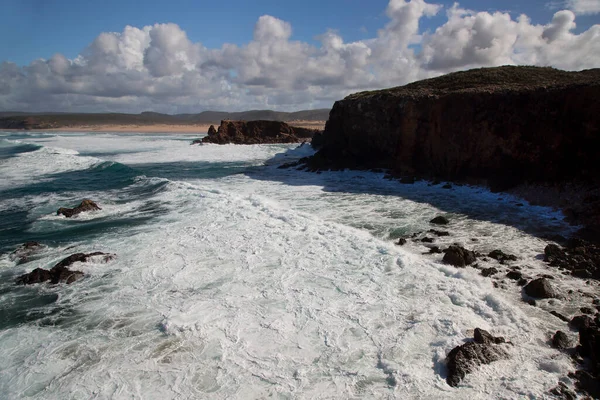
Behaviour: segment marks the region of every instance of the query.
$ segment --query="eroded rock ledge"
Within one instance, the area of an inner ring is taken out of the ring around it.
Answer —
[[[573,73],[550,68],[505,66],[459,72],[391,89],[353,94],[335,103],[323,134],[321,150],[307,162],[310,169],[369,168],[387,168],[397,175],[452,180],[466,180],[489,185],[494,190],[505,190],[522,183],[541,183],[580,182],[592,189],[600,185],[600,164],[597,160],[600,142],[600,68]],[[591,218],[600,227],[600,212]],[[590,223],[590,215],[586,215],[585,222]]]
[[[283,122],[262,120],[254,121],[238,121],[222,120],[218,130],[211,125],[208,131],[208,136],[193,142],[193,144],[200,143],[229,144],[264,144],[287,143],[296,143],[310,140],[320,130],[296,127],[292,127]]]

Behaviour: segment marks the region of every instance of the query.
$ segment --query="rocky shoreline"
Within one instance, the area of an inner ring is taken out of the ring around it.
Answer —
[[[567,72],[549,68],[508,66],[459,72],[390,89],[353,94],[335,103],[325,128],[319,153],[305,161],[309,170],[362,169],[388,169],[391,176],[403,180],[419,178],[487,185],[494,191],[520,190],[525,197],[535,198],[535,190],[527,192],[526,187],[547,187],[549,195],[545,199],[550,202],[553,194],[561,196],[560,204],[573,221],[586,225],[590,237],[600,236],[600,164],[596,161],[600,146],[600,69],[577,72]]]

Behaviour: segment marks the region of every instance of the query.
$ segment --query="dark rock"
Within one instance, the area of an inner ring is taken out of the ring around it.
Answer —
[[[509,354],[498,344],[505,342],[504,338],[498,337],[494,337],[487,332],[477,328],[475,332],[475,341],[458,346],[451,350],[446,359],[448,368],[447,383],[451,386],[457,386],[464,377],[469,373],[473,372],[478,366],[502,359],[507,358]]]
[[[447,231],[441,231],[433,229],[430,229],[429,232],[439,237],[443,237],[450,236],[450,233]]]
[[[518,280],[517,283],[518,286],[525,286],[527,283],[528,282],[527,279],[523,278],[522,278]]]
[[[481,271],[481,275],[485,277],[488,277],[496,274],[499,272],[498,269],[492,267],[490,268],[486,268]]]
[[[452,189],[452,185],[447,183],[448,184],[444,184],[442,187],[442,189]]]
[[[403,238],[399,238],[398,242],[395,244],[402,246],[406,244],[407,243],[407,239]]]
[[[76,253],[62,260],[53,267],[54,268],[67,267],[76,262],[87,262],[90,258],[95,257],[102,256],[102,262],[107,262],[114,259],[115,255],[107,253],[99,252],[94,252],[92,253]]]
[[[82,212],[101,210],[101,208],[93,201],[88,199],[84,199],[77,207],[73,208],[59,208],[57,211],[57,215],[63,215],[68,218],[69,218]]]
[[[591,315],[595,314],[595,310],[589,307],[582,307],[581,306],[580,311],[585,314]]]
[[[538,278],[528,283],[524,288],[525,293],[529,296],[536,298],[555,298],[559,297],[558,294],[551,284],[549,280],[545,278]]]
[[[444,252],[437,246],[432,246],[429,251],[430,254],[440,254]]]
[[[554,395],[556,397],[561,400],[575,400],[577,399],[577,395],[566,386],[563,382],[559,382],[558,386],[550,390],[550,394]]]
[[[551,314],[560,319],[564,321],[565,322],[570,322],[570,320],[565,316],[556,311],[552,310],[554,311],[550,311],[550,315]]]
[[[52,274],[47,270],[40,268],[36,268],[31,272],[27,274],[21,276],[17,279],[17,283],[20,283],[26,285],[40,283],[52,280]]]
[[[81,278],[84,274],[80,271],[73,271],[68,269],[68,266],[76,262],[85,262],[94,257],[102,256],[102,261],[107,262],[111,260],[115,257],[114,254],[110,254],[99,252],[85,254],[83,253],[76,253],[64,259],[55,265],[52,269],[48,270],[37,268],[31,272],[18,277],[16,283],[27,285],[45,282],[49,282],[53,284],[57,284],[62,282],[70,284]]]
[[[464,267],[473,263],[476,261],[475,253],[457,245],[453,245],[443,251],[445,252],[443,259],[444,262],[452,265],[458,267]]]
[[[565,253],[564,252],[558,245],[554,244],[550,244],[545,247],[544,252],[544,261],[549,262],[550,262],[555,259],[559,258],[564,257]]]
[[[522,279],[522,273],[518,271],[511,271],[506,274],[506,277],[512,280],[518,280]]]
[[[433,238],[425,237],[421,239],[421,242],[426,243],[433,243],[434,241],[434,239]]]
[[[569,338],[568,337],[565,333],[559,330],[553,335],[552,340],[552,345],[554,348],[563,350],[571,347]]]
[[[442,216],[437,216],[430,221],[430,223],[434,224],[443,225],[449,224],[449,221],[446,217]]]
[[[208,136],[202,138],[202,143],[229,144],[227,143],[240,144],[290,143],[296,143],[304,141],[311,138],[320,131],[316,130],[296,127],[292,127],[283,122],[277,121],[267,121],[263,120],[255,121],[234,121],[222,120],[218,130],[209,128]]]
[[[574,269],[571,273],[572,276],[584,279],[588,279],[592,277],[593,277],[593,273],[590,271],[586,269]]]
[[[595,326],[595,324],[592,318],[587,315],[581,315],[573,317],[569,323],[570,326],[576,330],[580,331],[586,328],[589,328]]]
[[[502,337],[495,337],[490,334],[490,333],[482,329],[478,328],[477,327],[474,331],[474,339],[475,343],[484,344],[497,344],[504,343],[506,342],[504,338]]]
[[[215,129],[214,125],[210,125],[210,126],[207,132],[208,135],[215,135],[217,134],[217,130]]]
[[[516,261],[517,257],[513,255],[504,253],[500,250],[494,250],[488,254],[489,257],[495,259],[501,263],[505,263],[507,261]]]
[[[577,389],[591,396],[595,399],[600,399],[600,376],[596,375],[595,377],[592,373],[582,370],[575,371],[576,385]]]
[[[404,176],[406,177],[402,177],[399,182],[403,184],[414,184],[415,182],[415,178],[412,176]]]

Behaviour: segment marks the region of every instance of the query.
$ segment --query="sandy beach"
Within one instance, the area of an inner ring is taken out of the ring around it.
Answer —
[[[32,129],[29,131],[54,132],[109,132],[132,133],[177,133],[206,134],[211,124],[147,124],[141,125],[119,124],[102,124],[98,125],[86,124],[82,125],[73,125],[56,128],[42,129]],[[286,122],[291,126],[313,129],[324,129],[325,121],[290,121]],[[219,124],[212,124],[217,128]],[[10,131],[13,129],[4,129]]]

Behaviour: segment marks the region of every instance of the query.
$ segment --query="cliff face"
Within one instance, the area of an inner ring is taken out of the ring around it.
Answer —
[[[486,180],[493,186],[503,189],[522,182],[550,182],[572,180],[599,181],[600,161],[600,69],[577,72],[560,71],[549,68],[523,67],[501,67],[460,72],[387,90],[357,93],[335,103],[323,136],[323,148],[310,162],[314,167],[389,168],[400,174],[420,175],[448,179],[477,178]]]
[[[292,127],[283,122],[275,121],[231,121],[223,120],[217,130],[211,125],[208,132],[208,136],[202,138],[201,142],[206,143],[225,144],[229,143],[238,144],[257,144],[280,143],[292,143],[301,142],[310,139],[313,135],[319,131],[311,129]]]

